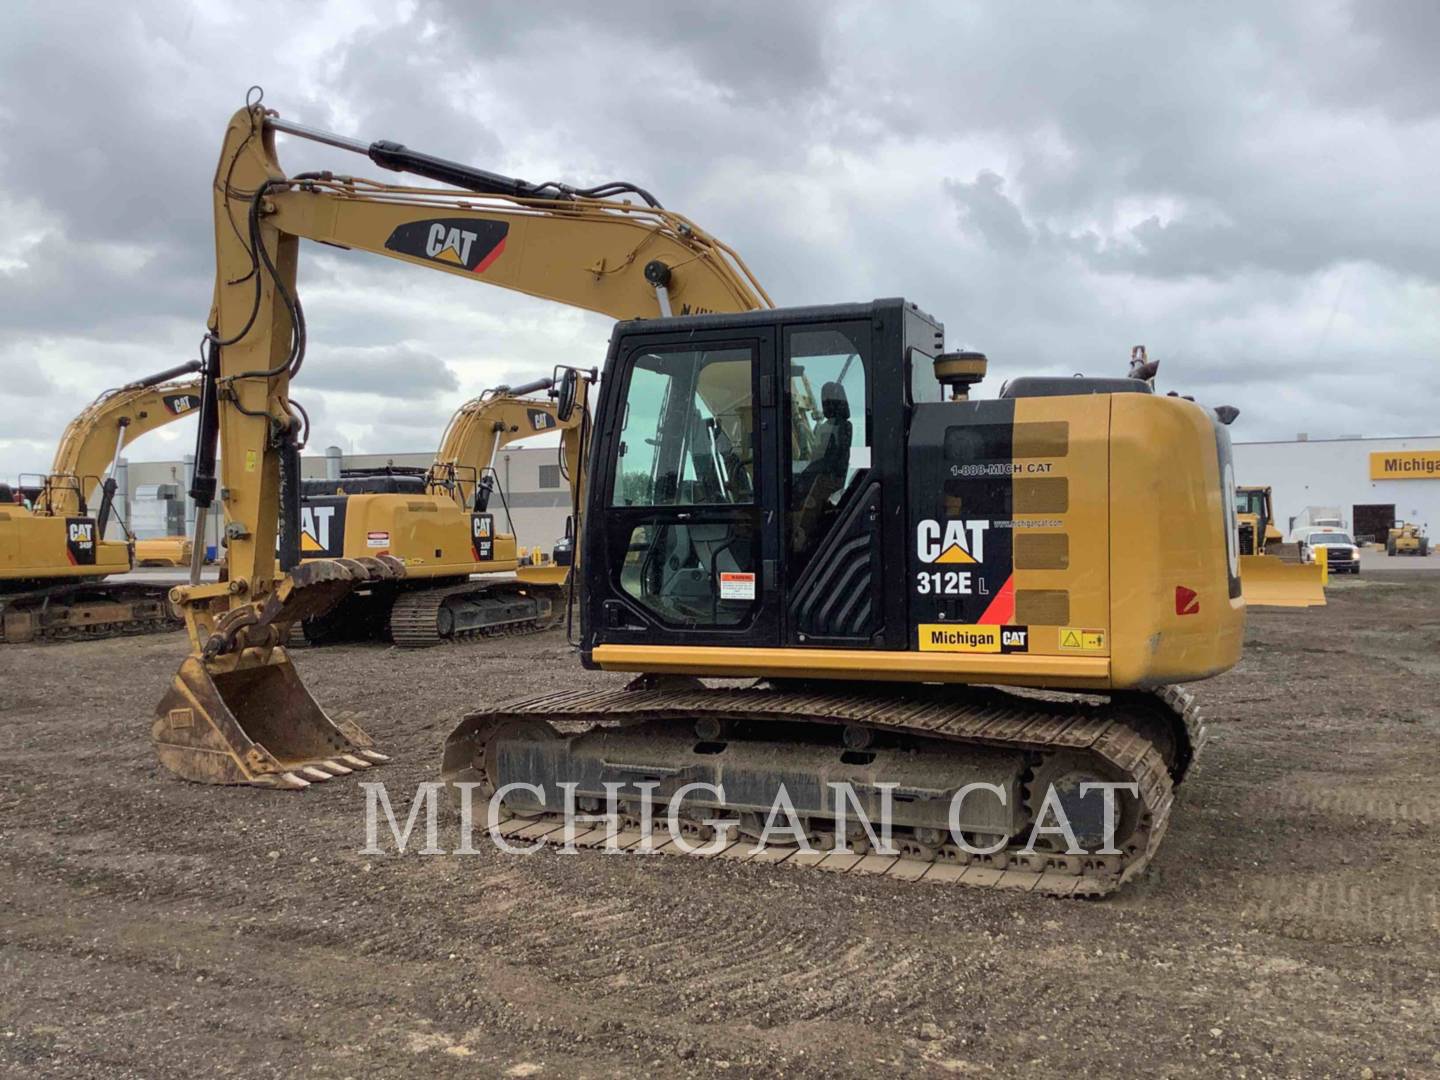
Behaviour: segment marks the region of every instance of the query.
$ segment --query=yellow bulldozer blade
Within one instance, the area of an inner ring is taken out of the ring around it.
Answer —
[[[292,570],[275,593],[258,605],[234,609],[220,619],[203,647],[187,656],[157,708],[151,734],[160,763],[183,779],[204,783],[243,784],[292,789],[366,769],[389,759],[374,748],[373,740],[353,722],[332,720],[308,693],[283,644],[297,620],[325,612],[357,584],[404,575],[403,565],[384,556],[379,559],[310,561]]]
[[[516,569],[515,576],[522,583],[528,585],[562,588],[567,583],[570,566],[548,563],[541,565],[521,566]]]
[[[1240,560],[1240,572],[1243,595],[1248,606],[1293,608],[1326,605],[1323,570],[1318,565],[1287,562],[1270,555],[1241,555]]]

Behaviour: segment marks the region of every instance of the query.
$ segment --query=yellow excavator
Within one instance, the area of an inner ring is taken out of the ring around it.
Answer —
[[[405,576],[367,584],[349,593],[330,611],[304,620],[304,634],[310,643],[385,637],[402,647],[425,647],[463,638],[543,628],[559,617],[570,557],[564,548],[543,563],[521,562],[515,536],[497,529],[494,500],[506,501],[494,465],[501,448],[536,437],[559,434],[559,469],[568,484],[581,474],[582,409],[573,408],[562,422],[554,398],[528,396],[542,391],[585,399],[595,375],[564,367],[561,374],[517,386],[492,389],[461,406],[449,421],[433,464],[424,476],[341,477],[338,481],[306,481],[302,504],[302,559],[390,555],[405,566]],[[515,581],[500,583],[471,580],[471,575],[513,573]],[[411,490],[357,491],[369,485],[385,488],[407,485]]]
[[[197,360],[101,394],[68,425],[57,448],[50,472],[41,479],[28,506],[6,485],[0,484],[0,642],[61,641],[172,629],[176,626],[165,598],[169,585],[103,582],[104,577],[129,572],[135,566],[135,542],[128,536],[122,541],[104,538],[114,512],[115,468],[123,448],[142,435],[199,411],[199,379],[178,379],[201,368]]]
[[[1301,563],[1298,545],[1284,543],[1283,535],[1275,524],[1271,487],[1242,485],[1235,488],[1236,511],[1242,587],[1247,603],[1252,606],[1293,608],[1325,605],[1324,572],[1320,565]]]
[[[618,791],[627,817],[642,786],[662,798],[710,782],[683,810],[689,829],[754,833],[781,781],[809,834],[834,842],[841,816],[827,781],[847,781],[871,813],[892,797],[901,853],[832,867],[1069,895],[1108,893],[1143,870],[1167,829],[1174,794],[1205,738],[1195,702],[1177,685],[1227,671],[1239,658],[1244,626],[1229,437],[1217,413],[1183,398],[1157,396],[1146,379],[1013,379],[993,401],[969,399],[987,364],[981,353],[945,351],[943,326],[905,300],[775,309],[729,249],[631,184],[576,188],[518,181],[386,143],[365,144],[281,120],[253,101],[230,122],[215,181],[217,280],[207,353],[196,492],[203,506],[219,434],[231,580],[176,589],[195,646],[158,709],[153,734],[161,762],[188,779],[294,788],[385,759],[356,727],[332,724],[302,685],[282,645],[293,622],[323,612],[356,586],[407,572],[395,558],[300,560],[298,449],[305,423],[288,385],[304,360],[304,316],[294,285],[299,238],[362,249],[617,316],[578,488],[582,659],[588,667],[636,674],[626,689],[565,691],[472,714],[447,740],[443,776],[499,797],[532,836],[555,830],[561,788],[590,810]],[[284,174],[273,152],[277,132],[314,139],[450,186],[413,188],[324,173]],[[1062,807],[1085,850],[1035,835],[1048,807]],[[1085,793],[1093,783],[1121,787],[1113,815]],[[556,416],[568,420],[579,396],[561,394]],[[753,680],[747,688],[706,685],[705,678]]]

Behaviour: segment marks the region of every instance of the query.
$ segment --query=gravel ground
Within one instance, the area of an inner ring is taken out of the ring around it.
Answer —
[[[6,646],[0,659],[0,1069],[10,1075],[63,1077],[496,1075],[505,1076],[1000,1074],[1440,1075],[1440,792],[1440,576],[1369,574],[1334,586],[1326,609],[1252,612],[1243,664],[1195,688],[1216,735],[1204,763],[1184,786],[1167,840],[1145,878],[1106,902],[1068,901],[728,862],[577,854],[364,856],[363,792],[347,777],[297,794],[191,786],[160,772],[148,750],[148,714],[184,649],[179,634],[62,646]],[[411,653],[361,646],[302,651],[296,660],[315,694],[333,712],[354,715],[395,759],[373,774],[403,799],[437,771],[441,741],[470,706],[613,677],[582,672],[557,633]]]

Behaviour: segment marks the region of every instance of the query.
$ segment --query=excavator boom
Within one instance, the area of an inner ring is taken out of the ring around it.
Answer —
[[[228,581],[178,587],[171,596],[185,616],[193,650],[158,709],[152,732],[162,763],[189,780],[295,787],[355,768],[349,759],[379,756],[359,729],[341,731],[314,702],[295,673],[284,646],[295,623],[320,618],[355,588],[391,587],[411,569],[392,555],[302,560],[299,456],[308,424],[289,387],[305,361],[306,325],[295,281],[301,239],[364,251],[621,318],[770,307],[770,301],[736,253],[684,217],[664,209],[634,185],[610,184],[582,191],[559,184],[533,185],[384,143],[365,144],[282,120],[256,100],[234,115],[225,134],[213,187],[216,269],[192,491],[201,529],[218,492],[226,523]],[[404,186],[327,173],[286,174],[275,152],[276,135],[282,132],[365,154],[378,164],[456,186],[445,188]],[[571,478],[579,476],[579,444],[568,457]]]
[[[194,360],[102,394],[68,424],[57,447],[49,475],[36,506],[40,512],[60,516],[84,511],[97,485],[102,483],[126,446],[148,432],[195,413],[200,403],[198,379],[177,380],[179,376],[197,372],[202,365]]]

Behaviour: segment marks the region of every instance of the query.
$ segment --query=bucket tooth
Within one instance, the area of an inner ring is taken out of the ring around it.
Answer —
[[[256,778],[251,783],[256,786],[262,786],[285,790],[302,790],[311,786],[309,781],[304,779],[292,772],[287,772],[278,774],[270,774]]]
[[[333,776],[342,776],[351,774],[354,770],[342,764],[337,760],[333,759],[317,763],[315,767]]]
[[[379,581],[396,580],[405,576],[404,564],[392,556],[384,555],[380,556],[366,556],[353,560],[364,567],[372,581]]]
[[[371,749],[361,749],[359,753],[373,763],[384,763],[390,760],[389,756]]]
[[[340,760],[355,770],[361,770],[373,767],[372,763],[353,754],[345,754],[341,756]]]
[[[303,766],[298,770],[303,777],[313,782],[322,782],[331,778],[330,773],[316,766],[310,765]]]

